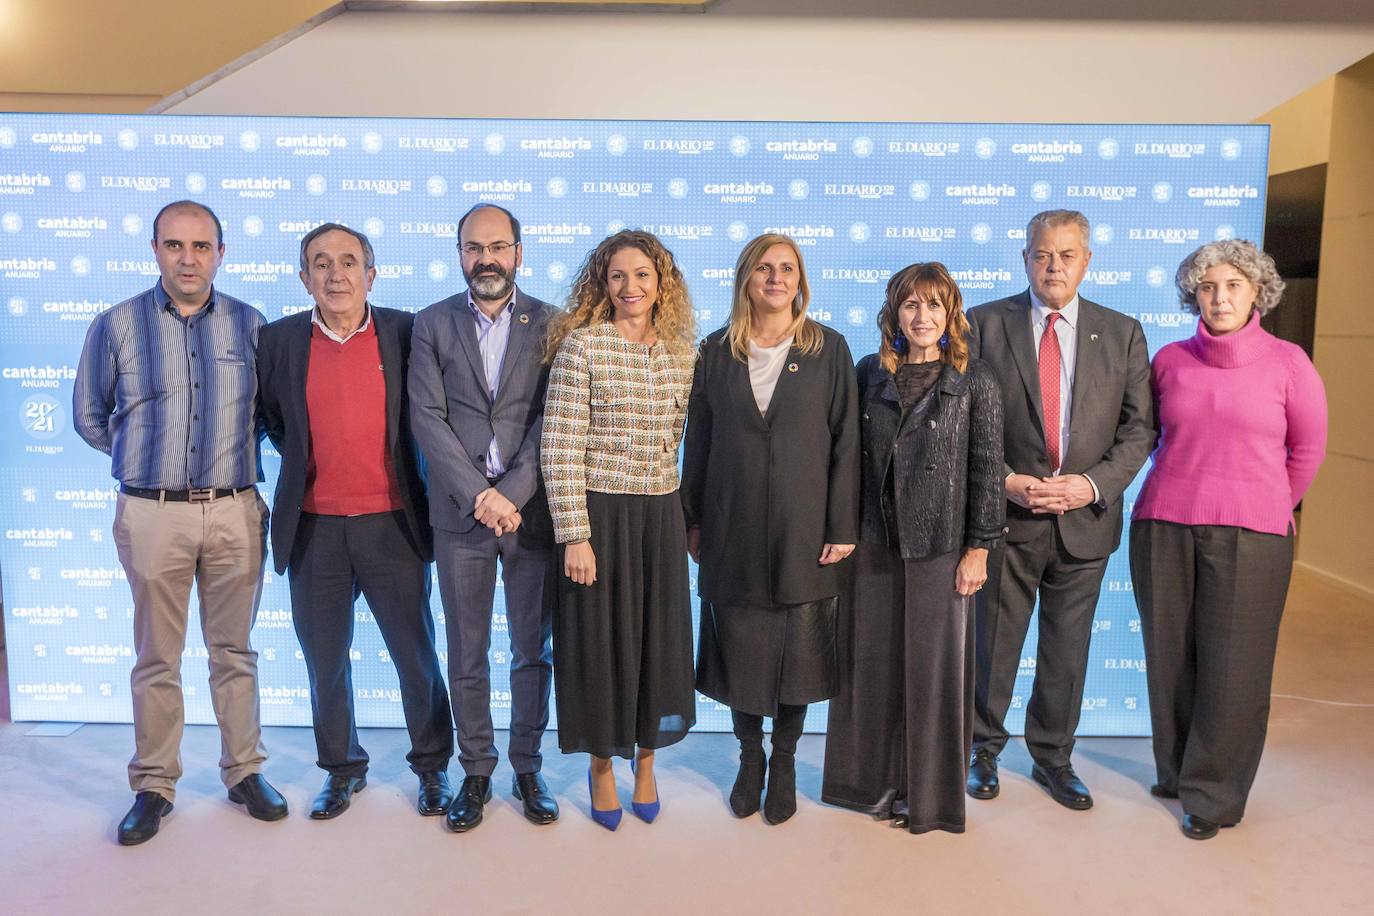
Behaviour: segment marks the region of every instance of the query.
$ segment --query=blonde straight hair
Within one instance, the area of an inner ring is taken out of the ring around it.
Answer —
[[[752,310],[747,288],[750,276],[769,248],[780,244],[788,246],[795,255],[798,271],[798,287],[792,305],[793,321],[786,335],[792,337],[793,345],[809,356],[821,351],[823,343],[821,326],[807,317],[810,294],[803,258],[795,242],[787,236],[771,233],[757,236],[745,246],[738,259],[735,270],[731,318],[726,332],[732,354],[736,359],[747,363],[752,330]]]

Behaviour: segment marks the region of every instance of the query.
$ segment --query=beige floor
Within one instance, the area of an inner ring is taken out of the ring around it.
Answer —
[[[0,914],[343,913],[745,913],[953,912],[1042,913],[1374,913],[1374,795],[1368,774],[1374,755],[1374,606],[1299,574],[1285,621],[1267,751],[1244,823],[1206,843],[1189,842],[1176,831],[1177,807],[1147,795],[1153,772],[1145,739],[1084,739],[1076,756],[1078,770],[1095,792],[1098,806],[1084,814],[1061,809],[1024,775],[1030,762],[1018,741],[1003,758],[1004,792],[995,802],[970,803],[968,834],[911,836],[817,801],[824,739],[807,736],[800,751],[800,813],[779,828],[731,818],[722,799],[734,772],[729,737],[699,734],[661,756],[663,816],[651,827],[629,816],[614,835],[594,826],[585,815],[584,759],[550,755],[544,769],[563,807],[563,820],[547,829],[525,824],[507,795],[509,771],[498,769],[499,795],[478,831],[458,837],[414,813],[401,731],[371,731],[363,736],[374,760],[368,789],[337,822],[312,823],[303,814],[320,780],[307,729],[271,729],[269,775],[294,806],[291,818],[273,825],[254,822],[225,801],[216,777],[217,737],[212,727],[189,728],[184,747],[186,770],[175,812],[151,844],[126,850],[113,843],[114,824],[131,801],[122,777],[131,742],[128,726],[86,726],[67,738],[27,737],[28,724],[0,724]],[[628,802],[628,771],[621,774],[622,796]]]

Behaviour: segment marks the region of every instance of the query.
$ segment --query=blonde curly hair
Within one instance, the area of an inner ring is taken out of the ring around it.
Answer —
[[[687,285],[671,253],[654,234],[638,230],[624,230],[606,238],[588,254],[573,285],[563,310],[550,321],[544,349],[544,361],[551,363],[563,341],[575,329],[613,320],[614,312],[607,286],[607,277],[610,261],[617,252],[634,247],[650,259],[657,273],[658,292],[649,317],[658,337],[670,352],[679,355],[692,352],[695,342],[694,315]]]

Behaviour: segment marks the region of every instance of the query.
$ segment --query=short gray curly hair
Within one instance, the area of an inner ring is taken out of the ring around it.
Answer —
[[[1184,259],[1176,272],[1175,283],[1183,309],[1195,315],[1200,313],[1196,293],[1202,277],[1208,269],[1220,265],[1231,265],[1257,286],[1257,294],[1254,307],[1262,317],[1278,305],[1286,285],[1279,276],[1274,259],[1250,241],[1236,239],[1215,242],[1201,246]]]

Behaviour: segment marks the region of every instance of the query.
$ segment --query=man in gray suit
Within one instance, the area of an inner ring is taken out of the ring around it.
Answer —
[[[552,671],[551,628],[555,590],[551,523],[541,481],[539,453],[548,370],[540,357],[551,306],[518,290],[514,281],[522,259],[520,224],[512,214],[497,205],[479,204],[462,217],[457,227],[460,262],[468,289],[427,307],[416,316],[409,373],[411,424],[428,466],[428,491],[440,590],[446,619],[449,673],[461,762],[466,776],[445,818],[449,829],[462,833],[480,824],[497,760],[490,707],[489,649],[497,564],[500,560],[511,649],[511,721],[508,754],[516,774],[513,789],[530,821],[542,825],[557,820],[558,806],[540,774],[540,742],[547,723]]]
[[[992,365],[1001,382],[1005,411],[1004,440],[1008,527],[1005,546],[989,557],[989,577],[977,600],[977,665],[974,740],[966,791],[977,800],[998,795],[997,757],[1009,737],[1004,725],[1036,596],[1040,604],[1038,650],[1032,694],[1026,709],[1025,740],[1034,764],[1031,775],[1060,803],[1076,811],[1092,807],[1091,793],[1074,772],[1070,760],[1081,707],[1093,617],[1108,559],[1120,544],[1124,492],[1152,450],[1155,439],[1148,353],[1142,328],[1136,320],[1077,296],[1091,258],[1089,222],[1077,211],[1057,210],[1036,214],[1027,226],[1024,260],[1030,288],[1021,294],[972,308],[967,314],[974,330],[973,354]]]

